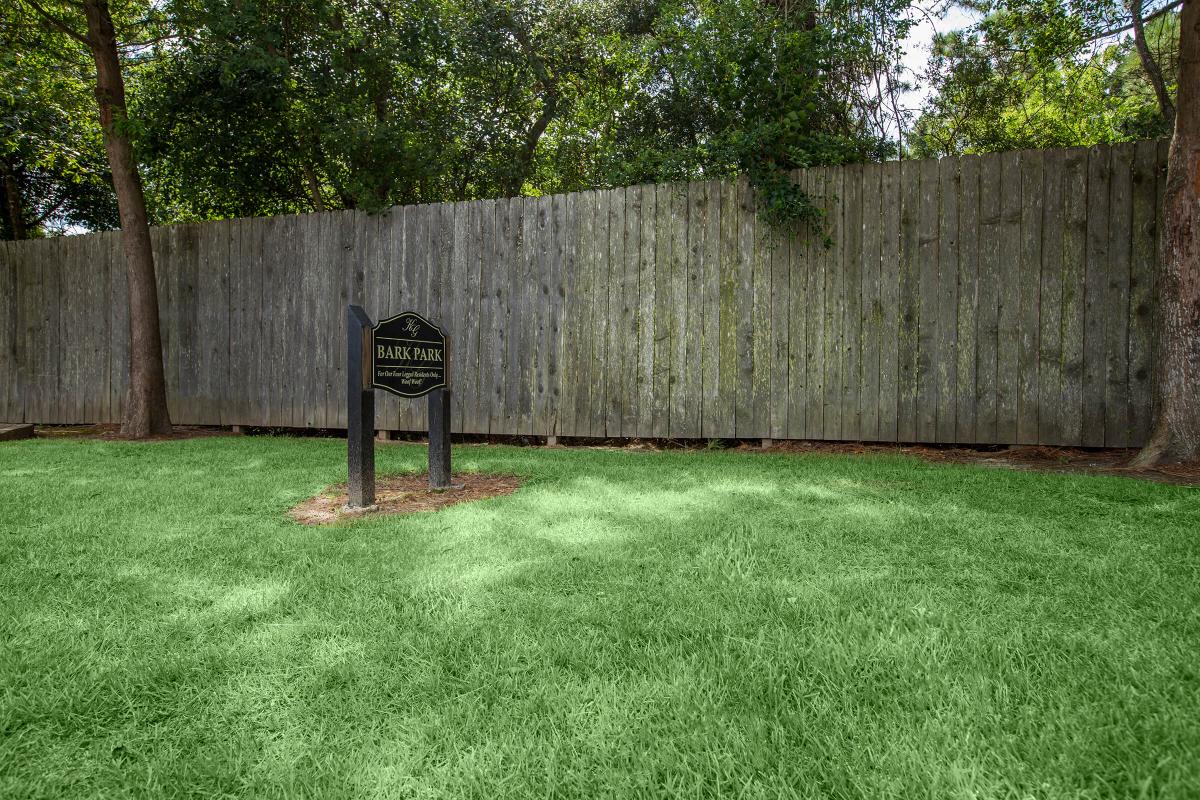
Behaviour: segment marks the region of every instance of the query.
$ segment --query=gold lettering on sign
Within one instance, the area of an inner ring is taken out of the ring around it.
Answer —
[[[376,359],[381,360],[393,360],[439,362],[443,362],[443,351],[435,348],[400,346],[377,344],[376,349]]]

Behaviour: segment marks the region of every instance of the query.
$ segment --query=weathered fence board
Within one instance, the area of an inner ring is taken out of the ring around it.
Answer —
[[[1128,446],[1144,443],[1151,423],[1154,280],[1166,151],[1158,141],[1134,144],[798,170],[792,177],[825,211],[822,235],[775,232],[757,216],[755,195],[744,179],[397,208],[375,215],[354,211],[180,225],[153,230],[171,415],[179,423],[312,427],[345,426],[345,304],[359,301],[376,318],[413,308],[449,328],[455,429],[465,433],[629,437],[792,438]],[[126,275],[119,233],[0,245],[0,418],[14,422],[71,423],[120,420],[129,359]],[[378,425],[387,430],[421,430],[426,422],[425,403],[378,397]]]

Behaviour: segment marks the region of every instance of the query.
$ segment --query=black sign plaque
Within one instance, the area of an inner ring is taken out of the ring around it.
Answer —
[[[463,487],[451,485],[451,391],[447,384],[448,349],[446,333],[416,312],[404,312],[373,325],[364,309],[350,304],[347,310],[347,425],[348,507],[358,509],[374,507],[375,501],[374,440],[375,413],[374,390],[378,388],[408,399],[428,395],[429,448],[429,485],[435,492]]]
[[[420,397],[446,386],[447,351],[445,334],[441,329],[415,312],[404,312],[379,322],[373,326],[370,367],[371,386],[407,398]]]

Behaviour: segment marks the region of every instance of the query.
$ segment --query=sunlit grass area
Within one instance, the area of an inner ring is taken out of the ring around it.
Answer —
[[[0,797],[420,797],[1067,798],[1200,796],[1200,491],[1145,482],[930,464],[907,458],[455,447],[456,468],[527,475],[517,494],[424,514],[304,528],[284,516],[290,505],[345,477],[343,441],[254,437],[143,444],[46,440],[0,444]],[[424,448],[399,444],[378,449],[380,473],[422,470]]]

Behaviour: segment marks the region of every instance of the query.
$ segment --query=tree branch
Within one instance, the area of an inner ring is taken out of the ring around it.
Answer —
[[[1142,0],[1129,0],[1129,7],[1132,18],[1135,45],[1142,67],[1154,89],[1160,112],[1170,128],[1174,127],[1175,109],[1167,91],[1160,66],[1150,52],[1145,38],[1144,21],[1141,16]]]
[[[25,0],[41,18],[55,28],[81,43],[87,45],[88,41],[86,36],[79,33],[72,28],[66,23],[47,11],[35,0]]]
[[[1183,5],[1184,0],[1174,0],[1174,1],[1150,14],[1139,19],[1135,16],[1134,20],[1129,23],[1119,27],[1100,32],[1091,36],[1083,41],[1084,44],[1117,35],[1128,31],[1146,22],[1150,22],[1158,17]],[[1138,6],[1140,10],[1141,3],[1139,1]]]

